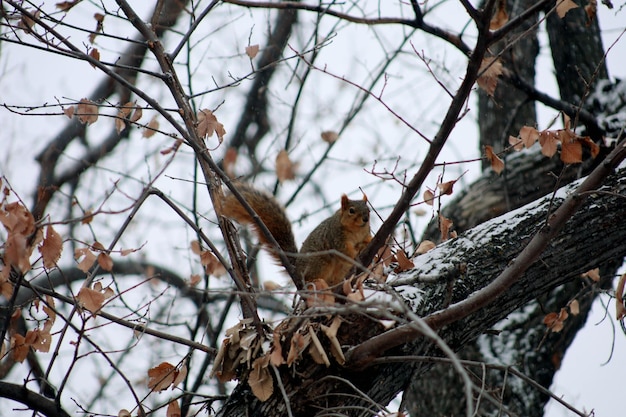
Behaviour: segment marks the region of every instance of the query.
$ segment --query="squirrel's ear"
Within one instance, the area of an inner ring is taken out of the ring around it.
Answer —
[[[349,200],[346,194],[342,194],[341,199],[341,206],[342,210],[346,210],[347,209],[349,204]]]
[[[365,202],[367,202],[368,201],[367,196],[363,193],[362,201],[363,200]]]

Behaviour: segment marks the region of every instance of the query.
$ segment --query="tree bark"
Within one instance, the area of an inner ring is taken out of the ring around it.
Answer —
[[[529,100],[524,92],[511,88],[496,88],[493,98],[480,89],[478,93],[479,134],[481,150],[486,145],[492,146],[495,152],[499,153],[509,146],[508,141],[509,135],[516,136],[522,126],[527,125],[535,126],[536,120],[535,102]],[[527,20],[507,37],[490,48],[494,55],[501,53],[500,59],[504,68],[534,86],[535,74],[535,62],[539,49],[536,26],[538,19],[536,15]],[[534,4],[532,0],[513,1],[509,0],[506,5],[510,16],[516,16]],[[483,159],[483,169],[489,167],[489,162]]]

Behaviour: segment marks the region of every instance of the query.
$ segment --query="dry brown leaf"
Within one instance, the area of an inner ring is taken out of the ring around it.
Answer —
[[[437,185],[440,191],[440,195],[452,195],[453,193],[453,187],[457,180],[451,180]]]
[[[289,367],[300,357],[302,353],[309,345],[311,341],[311,338],[309,334],[303,335],[299,332],[296,332],[293,336],[291,340],[290,347],[287,358],[286,363]]]
[[[177,370],[175,379],[174,380],[172,384],[173,388],[179,385],[186,377],[188,373],[188,369],[186,365],[183,364],[180,369]]]
[[[549,131],[543,131],[539,133],[539,141],[541,148],[541,152],[544,156],[548,157],[552,157],[557,151],[557,147],[558,141],[557,135],[553,132]]]
[[[569,308],[571,314],[575,316],[579,314],[580,312],[580,308],[578,300],[574,299],[568,304]]]
[[[62,11],[66,12],[83,0],[74,0],[72,1],[66,1],[60,2],[55,4],[56,8]]]
[[[95,60],[98,61],[100,61],[100,54],[98,49],[96,48],[92,48],[89,53],[89,56]],[[96,68],[96,65],[90,62],[90,65],[94,68]]]
[[[45,353],[49,352],[52,338],[49,331],[42,330],[38,329],[30,330],[26,333],[26,340],[32,349],[40,352]]]
[[[105,300],[105,296],[102,292],[92,289],[83,286],[80,290],[76,298],[81,306],[89,311],[93,314],[95,314],[99,311],[103,304]]]
[[[175,366],[167,362],[163,362],[155,367],[148,370],[148,388],[154,391],[162,391],[168,388],[174,382],[176,375],[176,370]]]
[[[128,102],[118,109],[118,112],[115,119],[115,129],[118,134],[126,128],[126,121],[130,115],[132,111],[135,104],[134,102]]]
[[[414,263],[407,257],[406,253],[402,250],[398,250],[396,253],[396,258],[398,263],[398,267],[393,271],[397,273],[409,270],[415,267]]]
[[[18,233],[9,233],[4,245],[4,265],[11,265],[24,273],[28,272],[30,269],[30,260],[29,260],[32,248],[28,247],[28,240],[25,235]],[[10,268],[3,268],[9,272]]]
[[[89,41],[92,45],[93,44],[97,35],[103,31],[103,22],[105,17],[103,14],[99,13],[95,13],[93,17],[96,21],[96,27],[94,31],[90,33],[89,37]]]
[[[202,253],[202,249],[200,244],[198,240],[192,240],[190,244],[190,248],[194,254],[199,255]]]
[[[31,33],[35,22],[29,15],[22,13],[20,21],[18,23],[18,27],[26,33]],[[38,20],[41,14],[41,10],[37,9],[34,13],[30,10],[27,10],[34,18]]]
[[[508,14],[506,10],[506,0],[498,0],[496,7],[496,11],[490,22],[490,27],[488,28],[492,31],[499,29],[503,26],[508,22],[509,18]]]
[[[134,123],[141,119],[142,115],[142,108],[135,105],[137,104],[135,102],[134,104],[136,107],[135,107],[129,120],[133,123]]]
[[[76,109],[74,106],[70,106],[72,107],[67,107],[63,108],[63,113],[70,119],[72,119],[74,115],[74,113]]]
[[[254,59],[257,55],[259,51],[259,45],[257,44],[253,45],[251,45],[246,47],[245,50],[246,53],[250,59]]]
[[[492,146],[486,144],[485,151],[487,160],[490,162],[492,170],[498,174],[502,172],[505,166],[504,163],[494,151]]]
[[[490,96],[493,96],[498,83],[498,78],[502,73],[502,64],[498,58],[491,57],[487,57],[482,60],[479,72],[480,75],[477,80],[477,84]]]
[[[526,148],[530,148],[540,137],[540,133],[536,128],[529,126],[523,126],[520,130],[519,135],[523,143]]]
[[[181,410],[177,400],[174,400],[169,403],[167,408],[166,411],[166,417],[181,417]]]
[[[198,112],[197,117],[197,128],[196,126],[197,134],[202,138],[211,137],[215,132],[221,144],[226,132],[223,125],[219,122],[214,114],[211,110],[207,109],[203,109]]]
[[[556,9],[557,15],[561,18],[562,18],[567,14],[569,10],[580,7],[573,1],[571,0],[556,0]]]
[[[42,256],[45,269],[50,269],[56,266],[56,264],[59,259],[61,255],[62,249],[62,239],[61,237],[50,224],[46,229],[46,236],[42,243],[38,249]]]
[[[81,224],[89,224],[93,221],[94,215],[92,211],[93,210],[86,210],[81,221]]]
[[[559,137],[561,144],[561,152],[560,157],[562,162],[566,164],[573,164],[582,162],[582,146],[581,142],[577,140],[576,136],[573,132],[566,130],[559,130]]]
[[[149,138],[151,137],[158,131],[159,127],[159,123],[157,119],[157,116],[154,116],[146,126],[144,130],[143,131],[142,136],[145,138]]]
[[[333,143],[337,141],[339,137],[337,132],[331,131],[323,131],[321,134],[322,141],[323,140],[328,143]]]
[[[76,113],[81,123],[90,125],[96,122],[98,118],[98,106],[93,102],[85,98],[82,98],[77,106]]]
[[[309,329],[309,333],[311,337],[311,344],[309,347],[309,353],[317,364],[324,365],[329,368],[330,364],[330,361],[314,329],[311,326]]]
[[[547,314],[544,318],[543,322],[547,326],[548,330],[555,333],[559,332],[563,329],[564,325],[564,321],[566,320],[569,315],[563,307],[558,314],[554,312]]]
[[[441,241],[445,241],[449,239],[450,235],[450,230],[453,225],[453,221],[440,214],[439,215],[439,226],[441,234]]]
[[[270,363],[275,366],[279,366],[286,363],[285,359],[283,358],[282,351],[282,347],[280,341],[281,333],[276,329],[273,335],[273,341],[272,346],[270,352]]]
[[[252,365],[252,370],[248,378],[248,382],[253,393],[259,400],[263,402],[270,398],[273,392],[274,386],[273,379],[268,369],[269,363],[269,355],[264,355],[255,360]]]
[[[99,266],[106,271],[111,271],[113,267],[113,260],[110,256],[109,254],[102,252],[98,255],[97,259]]]
[[[276,158],[276,174],[278,179],[281,183],[288,180],[293,180],[295,177],[295,173],[297,166],[297,164],[291,161],[288,154],[286,150],[281,150],[278,154]]]
[[[189,285],[192,287],[194,287],[198,285],[201,281],[201,276],[198,274],[192,274],[190,278]]]
[[[106,249],[102,243],[98,241],[95,241],[92,246],[92,249],[98,251],[105,251]]]
[[[14,202],[6,205],[4,209],[0,208],[0,223],[2,223],[8,232],[12,232],[23,235],[29,235],[35,232],[34,218],[28,209],[18,202]]]
[[[321,325],[321,329],[331,342],[331,353],[337,362],[341,365],[345,365],[345,357],[341,348],[341,345],[337,337],[338,330],[342,323],[341,317],[336,316],[330,326]]]
[[[431,206],[433,205],[434,199],[434,192],[428,189],[424,192],[423,197],[423,199],[425,203]]]
[[[427,252],[436,247],[435,243],[429,240],[425,240],[421,242],[416,250],[415,254],[417,255],[426,253]]]
[[[30,345],[26,343],[25,337],[21,335],[16,333],[16,334],[12,335],[10,345],[11,352],[13,360],[17,362],[23,362],[28,354],[30,349]]]
[[[84,272],[88,272],[96,260],[96,255],[87,248],[79,248],[75,250],[74,256],[76,260],[82,259],[77,266],[80,270]]]
[[[524,150],[524,144],[522,140],[514,136],[509,135],[509,143],[513,148],[516,151],[521,151],[523,148]]]

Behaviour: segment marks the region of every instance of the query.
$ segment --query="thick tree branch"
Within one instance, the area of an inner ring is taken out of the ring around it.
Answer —
[[[519,254],[511,260],[506,268],[491,282],[484,288],[464,300],[429,315],[424,319],[429,326],[436,330],[467,317],[473,313],[493,302],[523,276],[527,269],[533,265],[551,242],[561,231],[567,222],[584,203],[592,192],[600,188],[603,182],[626,157],[626,140],[623,140],[615,149],[576,189],[573,193],[568,196],[554,213],[547,213],[547,218],[545,223]],[[362,366],[393,347],[406,343],[417,337],[419,333],[409,326],[401,326],[386,333],[375,337],[350,350],[347,356],[352,366],[358,367]]]
[[[66,411],[59,407],[55,401],[47,398],[28,389],[24,386],[1,381],[0,382],[0,397],[10,398],[23,404],[33,411],[39,412],[48,417],[71,417]]]

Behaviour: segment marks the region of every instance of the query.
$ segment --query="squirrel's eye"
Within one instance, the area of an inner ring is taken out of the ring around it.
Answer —
[[[351,214],[355,214],[355,209],[352,207],[350,207],[349,212]]]

